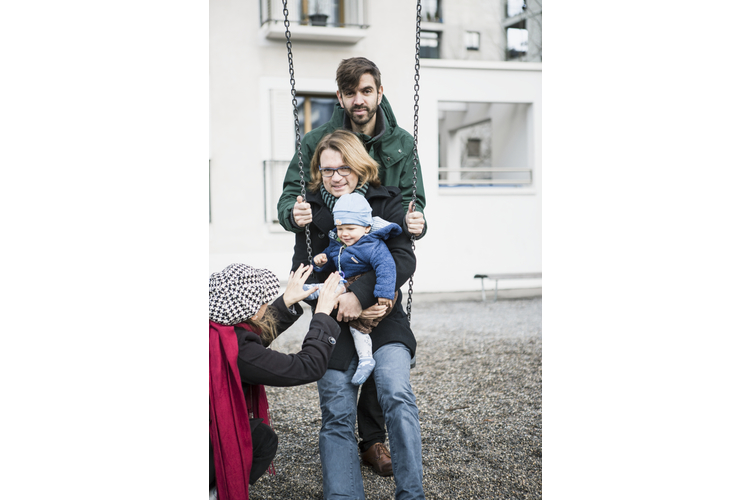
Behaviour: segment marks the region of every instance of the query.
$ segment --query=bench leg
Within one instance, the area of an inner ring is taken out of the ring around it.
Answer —
[[[483,302],[486,302],[485,292],[484,285],[484,278],[480,278],[481,280],[482,294],[482,298]]]

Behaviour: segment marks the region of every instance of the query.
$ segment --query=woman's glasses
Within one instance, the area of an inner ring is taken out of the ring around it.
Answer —
[[[340,176],[347,177],[351,172],[351,168],[347,166],[343,166],[336,168],[320,168],[321,175],[325,178],[329,178],[333,176],[334,172],[338,172]]]

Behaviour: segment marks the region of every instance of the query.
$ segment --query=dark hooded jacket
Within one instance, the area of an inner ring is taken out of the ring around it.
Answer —
[[[398,224],[407,232],[403,219],[412,197],[414,169],[414,140],[412,135],[398,125],[388,100],[383,96],[378,111],[375,131],[372,137],[362,134],[357,134],[372,158],[379,164],[379,178],[383,186],[397,186],[402,196],[402,207],[401,220],[390,220]],[[323,137],[337,129],[343,128],[351,131],[352,127],[348,116],[342,107],[337,102],[330,120],[325,124],[312,130],[305,135],[301,143],[304,177],[306,183],[310,182],[310,161],[319,142]],[[297,198],[301,193],[298,158],[296,156],[291,160],[285,177],[283,192],[277,204],[279,222],[287,231],[298,232],[304,230],[293,221],[292,210]],[[416,210],[423,212],[426,204],[420,164],[417,158]],[[426,234],[427,226],[425,222],[425,229],[418,239]]]

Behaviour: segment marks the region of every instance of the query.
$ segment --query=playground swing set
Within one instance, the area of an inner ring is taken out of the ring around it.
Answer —
[[[292,102],[294,117],[296,140],[296,154],[298,161],[300,180],[301,196],[306,202],[306,192],[301,145],[300,123],[298,113],[298,104],[296,96],[291,36],[288,14],[287,0],[283,0],[283,7],[284,21],[289,68]],[[419,58],[420,42],[421,0],[417,0],[416,9],[416,30],[414,92],[414,131],[413,135],[414,141],[412,199],[412,203],[416,204],[416,191],[418,167],[417,161],[419,94],[419,77],[420,63]],[[409,279],[409,286],[407,304],[407,318],[411,323],[411,312],[413,289],[413,274]],[[309,225],[305,225],[305,232],[309,265],[313,264],[312,250]],[[412,233],[411,238],[412,249],[415,250],[415,237]]]

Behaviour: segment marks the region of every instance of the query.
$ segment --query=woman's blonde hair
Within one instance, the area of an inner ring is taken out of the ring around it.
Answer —
[[[267,307],[263,316],[257,320],[248,319],[243,322],[255,328],[259,332],[258,334],[265,345],[270,344],[277,336],[277,325],[275,315],[271,307]]]
[[[338,129],[322,138],[316,148],[310,163],[310,182],[307,188],[311,191],[317,191],[322,183],[322,176],[320,172],[320,156],[324,150],[330,149],[340,153],[344,164],[352,169],[359,179],[357,188],[362,187],[367,181],[371,185],[376,187],[380,185],[379,175],[379,164],[369,156],[365,148],[356,135],[348,130]]]

